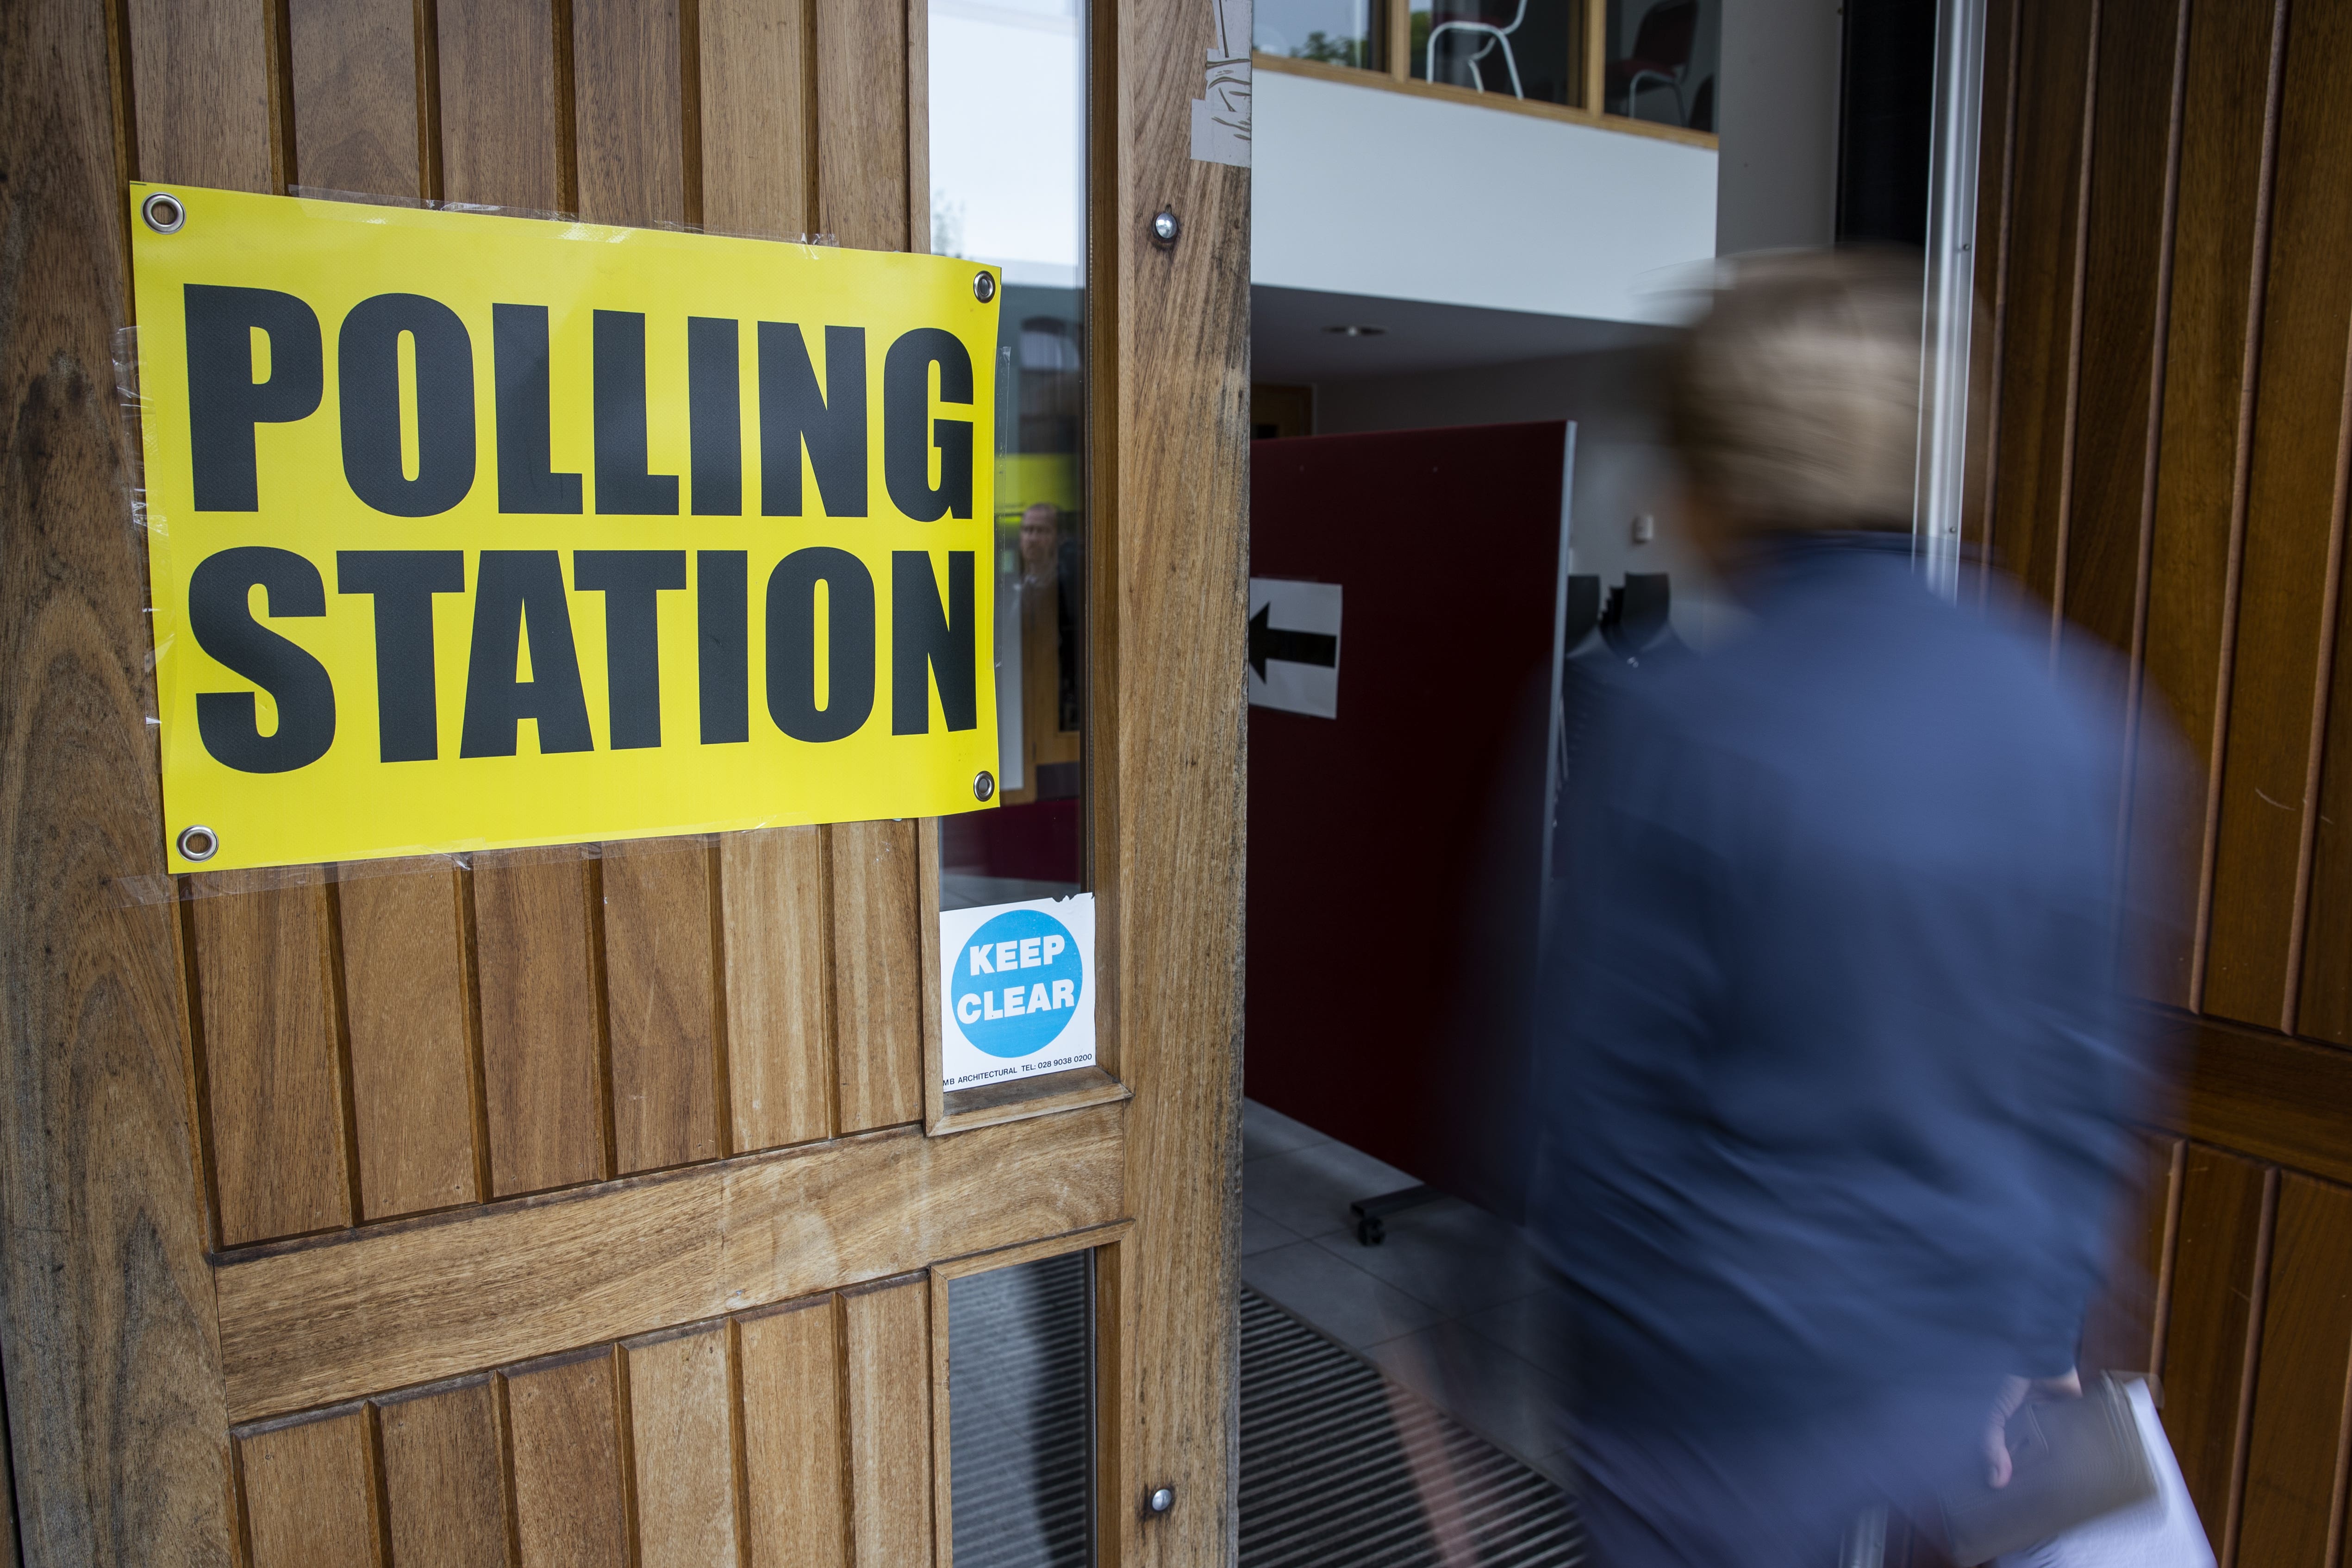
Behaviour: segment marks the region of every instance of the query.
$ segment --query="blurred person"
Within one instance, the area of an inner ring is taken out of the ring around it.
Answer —
[[[1559,1277],[1579,1377],[1570,1438],[1589,1532],[1604,1568],[1675,1564],[1828,1567],[1854,1517],[1880,1502],[1916,1506],[1970,1469],[2006,1483],[2000,1421],[2025,1394],[2065,1392],[2126,1173],[2126,1122],[2144,1104],[2151,1076],[2116,984],[2129,924],[2119,911],[2120,702],[2098,702],[2096,679],[2054,669],[2047,625],[1938,601],[1914,570],[1910,532],[1923,327],[1917,259],[1844,251],[1743,261],[1681,351],[1671,409],[1698,544],[1753,618],[1726,647],[1615,682],[1571,788],[1564,881],[1535,1008],[1538,1138],[1529,1228]]]

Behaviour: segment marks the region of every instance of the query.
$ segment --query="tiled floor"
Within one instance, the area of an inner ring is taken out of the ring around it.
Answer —
[[[1539,1268],[1519,1231],[1466,1203],[1451,1198],[1391,1216],[1382,1246],[1360,1245],[1347,1206],[1354,1200],[1413,1185],[1415,1178],[1255,1101],[1244,1102],[1243,1277],[1246,1283],[1359,1352],[1481,1435],[1557,1480],[1568,1478],[1556,1416],[1567,1395],[1559,1341],[1545,1324]]]

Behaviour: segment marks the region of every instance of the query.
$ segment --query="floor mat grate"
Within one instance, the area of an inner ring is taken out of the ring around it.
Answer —
[[[1239,1521],[1241,1568],[1576,1568],[1586,1556],[1571,1500],[1558,1486],[1421,1399],[1389,1382],[1372,1366],[1245,1287],[1241,1293],[1241,1439]],[[1443,1553],[1416,1470],[1435,1495],[1449,1493],[1454,1555]]]

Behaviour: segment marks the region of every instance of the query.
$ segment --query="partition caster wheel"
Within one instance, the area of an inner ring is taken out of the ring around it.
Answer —
[[[1356,1234],[1360,1244],[1367,1247],[1381,1245],[1385,1237],[1384,1225],[1379,1216],[1367,1215],[1359,1220],[1356,1229]]]

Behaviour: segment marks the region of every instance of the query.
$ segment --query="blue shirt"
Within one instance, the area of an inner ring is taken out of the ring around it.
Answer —
[[[1907,536],[1838,535],[1780,544],[1750,583],[1754,624],[1722,649],[1630,676],[1607,700],[1570,784],[1566,868],[1535,1011],[1539,1137],[1529,1224],[1569,1285],[1587,1407],[1610,1419],[1735,1418],[1829,1407],[1902,1388],[2061,1373],[2073,1365],[2085,1303],[2104,1268],[2130,1118],[2145,1099],[2143,1053],[2117,994],[2121,701],[2099,702],[2091,682],[2053,672],[2048,638],[1933,598],[1910,566]]]

